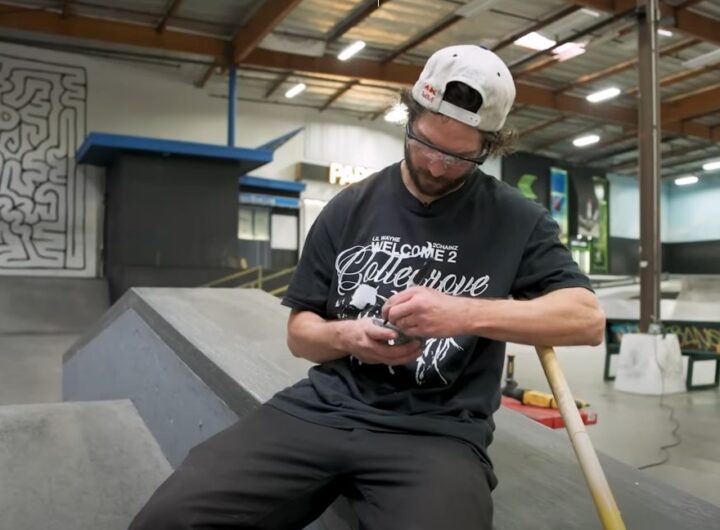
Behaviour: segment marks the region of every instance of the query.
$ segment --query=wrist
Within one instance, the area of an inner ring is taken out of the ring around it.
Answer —
[[[337,352],[346,354],[352,351],[352,327],[355,322],[356,321],[348,319],[346,320],[338,320],[331,323],[333,327],[334,335],[333,343]]]
[[[468,298],[469,305],[464,312],[465,318],[465,326],[468,331],[465,335],[481,336],[485,336],[486,331],[491,327],[490,319],[494,308],[492,306],[498,301],[478,298],[474,299]]]

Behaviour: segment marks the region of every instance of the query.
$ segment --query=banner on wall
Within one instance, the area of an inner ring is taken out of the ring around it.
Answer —
[[[589,273],[606,273],[609,268],[608,242],[609,234],[608,201],[609,188],[607,179],[603,176],[593,175],[586,170],[579,169],[573,172],[573,182],[576,193],[577,207],[577,236],[590,242],[590,256]]]
[[[560,229],[560,239],[562,243],[566,245],[569,243],[568,208],[568,174],[566,170],[553,167],[550,170],[550,212],[552,217],[557,223]]]
[[[598,236],[593,242],[591,268],[591,272],[596,273],[607,273],[609,269],[609,227],[608,204],[609,186],[606,178],[596,176],[592,179],[594,193],[596,197],[598,205]]]
[[[550,158],[524,153],[515,153],[503,160],[502,169],[502,180],[510,185],[515,187],[527,198],[548,207],[549,195],[549,173],[552,162]]]

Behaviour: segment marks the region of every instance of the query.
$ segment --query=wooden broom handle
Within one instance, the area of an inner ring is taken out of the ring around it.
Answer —
[[[604,529],[609,530],[626,530],[619,510],[590,439],[588,435],[553,348],[545,346],[537,346],[536,349],[546,376],[558,405],[559,410],[564,421],[570,440],[591,493]]]

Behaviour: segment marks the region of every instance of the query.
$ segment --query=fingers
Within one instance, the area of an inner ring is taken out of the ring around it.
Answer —
[[[388,319],[387,314],[390,310],[390,309],[399,304],[401,304],[410,300],[420,288],[416,287],[412,287],[397,293],[389,298],[385,303],[382,310],[383,318]]]
[[[398,337],[398,333],[391,329],[375,323],[371,321],[365,328],[366,335],[371,339],[375,341],[386,343],[388,341],[396,339]]]
[[[418,340],[413,340],[402,345],[392,346],[381,345],[375,350],[381,359],[380,362],[391,365],[399,365],[406,364],[415,360],[422,355],[422,343]]]

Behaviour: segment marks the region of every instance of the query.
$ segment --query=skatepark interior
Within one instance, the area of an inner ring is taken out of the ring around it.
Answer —
[[[19,440],[8,437],[11,449],[18,443],[31,447],[45,435],[32,420],[33,415],[46,410],[57,416],[58,411],[52,408],[63,402],[63,357],[109,308],[108,286],[103,280],[25,279],[21,281],[3,279],[0,299],[3,327],[0,336],[0,406],[4,412],[0,420],[0,429],[10,411],[26,419],[27,424],[18,428],[25,434]],[[660,397],[635,395],[616,391],[612,382],[602,381],[605,350],[602,346],[556,348],[570,386],[577,397],[589,401],[598,418],[597,424],[586,427],[598,451],[634,468],[663,460],[660,446],[674,441],[668,410],[660,408]],[[720,431],[718,390],[713,389],[663,396],[664,404],[673,408],[681,443],[669,450],[669,461],[640,472],[720,508],[720,449],[716,444]],[[119,502],[124,519],[171,469],[152,437],[143,432],[144,450],[119,449],[113,442],[107,452],[109,461],[116,461],[115,474],[122,477],[129,466],[137,477],[129,491],[113,490],[113,503]],[[508,344],[508,352],[516,355],[515,378],[525,387],[546,390],[548,386],[534,350],[527,346]],[[132,432],[141,428],[123,415],[115,409],[95,411],[89,428],[112,425]],[[637,292],[637,283],[623,287],[597,288],[598,296],[610,309],[616,301],[631,299]],[[17,467],[13,451],[8,449],[7,458],[1,458],[3,476],[14,476],[23,487],[40,478]],[[72,482],[83,475],[78,464],[53,454],[58,461],[54,473],[70,481],[69,491],[75,492],[79,485]],[[22,500],[0,496],[0,505],[11,512],[24,514]],[[55,433],[62,440],[76,438],[76,424],[70,420]],[[683,283],[682,277],[663,281],[663,288],[676,296]],[[76,442],[95,459],[98,455],[88,449],[98,442],[80,437]],[[696,375],[700,380],[712,380],[712,367],[699,366]],[[92,499],[108,494],[96,484],[97,490],[82,496]],[[716,314],[718,303],[711,302],[705,306],[710,315]],[[255,306],[258,313],[279,320],[272,312],[264,313],[260,304]],[[567,444],[564,430],[554,432]],[[108,528],[121,528],[113,521],[106,524]],[[276,304],[270,296],[263,293],[270,305]],[[276,322],[276,329],[283,329],[284,322]],[[720,278],[712,282],[720,290]],[[502,483],[503,467],[497,470]],[[239,290],[217,289],[218,293]],[[119,437],[114,431],[108,436]],[[126,457],[113,456],[120,452]]]
[[[288,310],[280,304],[315,218],[341,189],[404,157],[407,109],[398,104],[400,93],[414,84],[430,54],[445,45],[478,44],[497,53],[515,78],[517,97],[506,123],[518,133],[517,149],[506,157],[487,159],[480,169],[542,205],[559,226],[559,236],[592,284],[610,324],[602,345],[555,348],[574,398],[586,401],[596,422],[585,426],[628,526],[632,530],[720,530],[720,245],[720,3],[716,0],[534,0],[236,0],[232,2],[189,0],[0,0],[0,530],[121,530],[193,446],[245,416],[278,391],[304,377],[311,363],[291,355],[284,340]],[[566,429],[549,427],[504,405],[496,412],[496,437],[490,451],[500,483],[494,492],[495,530],[600,530],[601,524]],[[649,293],[657,294],[662,338],[687,331],[673,365],[656,354],[641,368],[635,351],[620,351],[623,335],[635,335]],[[507,344],[518,386],[549,393],[549,384],[533,345]],[[306,530],[359,530],[356,518],[342,497]],[[655,377],[648,392],[627,388],[628,373],[646,370]],[[658,103],[655,124],[648,101]],[[339,59],[352,46],[357,55]]]

